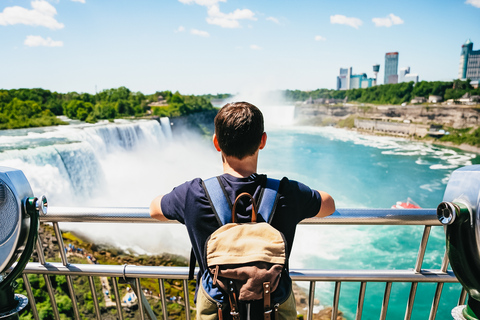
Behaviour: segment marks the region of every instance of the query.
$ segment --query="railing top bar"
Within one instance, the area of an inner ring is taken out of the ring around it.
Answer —
[[[100,276],[138,278],[188,279],[189,267],[159,267],[155,266],[115,265],[73,264],[66,266],[60,263],[47,263],[45,266],[39,263],[31,262],[24,268],[24,273],[29,274],[45,274],[68,275],[93,276]],[[289,273],[294,281],[352,281],[357,282],[361,281],[382,282],[390,281],[393,282],[443,282],[454,283],[458,281],[452,271],[450,270],[445,273],[438,270],[427,270],[423,269],[420,273],[416,273],[412,270],[312,270],[292,269]]]
[[[363,208],[359,209],[344,208],[340,209],[330,216],[325,218],[315,218],[307,219],[301,222],[303,224],[327,224],[350,225],[441,225],[436,216],[436,209],[367,209]],[[42,222],[87,222],[120,223],[165,223],[155,220],[150,217],[148,208],[124,208],[102,207],[49,207],[48,215],[39,217]],[[167,223],[176,223],[175,220]]]

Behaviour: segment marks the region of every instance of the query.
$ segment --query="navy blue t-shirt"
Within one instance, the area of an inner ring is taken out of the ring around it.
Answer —
[[[204,256],[205,241],[220,225],[211,208],[209,201],[203,188],[201,178],[196,179],[186,182],[175,188],[169,193],[163,196],[161,203],[162,212],[167,219],[178,221],[186,226],[192,245],[193,249],[202,273],[206,268]],[[299,182],[284,178],[280,181],[278,202],[271,225],[284,234],[287,244],[287,252],[289,256],[292,248],[296,227],[301,220],[315,216],[319,212],[321,205],[321,197],[318,191],[313,190]],[[250,193],[258,203],[261,188],[265,186],[267,177],[263,175],[254,174],[246,178],[238,178],[224,173],[220,178],[231,203],[234,203],[236,196],[244,192]],[[239,222],[247,222],[251,213],[251,206],[247,206],[244,216],[239,215]],[[261,216],[257,216],[258,221],[262,221]],[[238,212],[242,212],[240,203],[239,208]]]

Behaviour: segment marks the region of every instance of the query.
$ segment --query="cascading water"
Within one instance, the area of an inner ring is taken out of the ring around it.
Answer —
[[[134,122],[118,121],[114,124],[103,123],[96,125],[89,125],[49,128],[43,131],[17,130],[15,135],[0,135],[0,142],[3,146],[0,155],[0,165],[14,167],[23,170],[34,190],[46,193],[53,204],[61,205],[76,204],[75,199],[81,199],[82,203],[88,203],[88,199],[96,195],[106,184],[102,161],[114,153],[127,153],[146,146],[156,147],[165,146],[171,138],[166,138],[165,132],[169,132],[169,128],[165,129],[156,121],[146,121]]]

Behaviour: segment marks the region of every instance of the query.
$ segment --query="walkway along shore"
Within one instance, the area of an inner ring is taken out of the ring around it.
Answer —
[[[328,105],[304,104],[295,104],[295,122],[300,125],[326,126],[331,125],[342,128],[353,130],[363,134],[395,136],[407,139],[452,148],[456,148],[468,152],[480,154],[480,147],[464,144],[457,145],[452,142],[440,140],[429,136],[433,129],[439,127],[459,129],[480,127],[480,105],[443,105],[439,104],[417,105],[382,105],[358,104]]]

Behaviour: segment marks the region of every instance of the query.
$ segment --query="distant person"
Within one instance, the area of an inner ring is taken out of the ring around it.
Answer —
[[[223,165],[223,174],[219,177],[230,202],[234,203],[235,199],[240,193],[247,192],[257,200],[262,189],[266,185],[267,175],[257,173],[257,166],[259,151],[265,147],[267,138],[264,128],[263,116],[260,110],[252,104],[245,102],[228,103],[222,107],[215,118],[215,133],[213,137],[213,143],[217,151],[221,153]],[[199,264],[200,269],[199,276],[206,270],[204,251],[206,240],[220,225],[212,209],[202,184],[202,179],[197,178],[180,185],[173,189],[170,193],[156,197],[150,204],[150,216],[161,221],[176,220],[186,225],[195,256]],[[326,192],[314,190],[299,182],[283,178],[280,183],[278,192],[279,196],[271,225],[285,235],[287,246],[287,258],[291,251],[297,224],[304,219],[314,217],[325,217],[335,212],[335,204],[333,198]],[[294,301],[290,275],[286,274],[280,278],[290,287],[283,300]],[[249,222],[251,211],[251,205],[244,216],[239,215],[239,222]],[[223,312],[223,319],[231,319],[228,306]],[[197,278],[197,291],[201,279]],[[200,302],[197,300],[197,311]],[[197,312],[197,320],[201,318]]]

